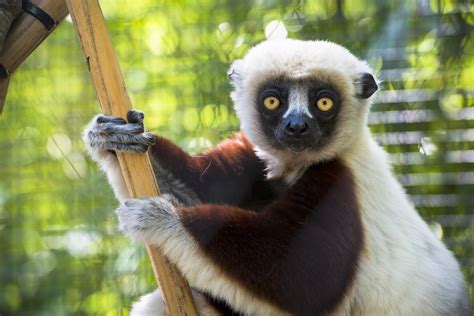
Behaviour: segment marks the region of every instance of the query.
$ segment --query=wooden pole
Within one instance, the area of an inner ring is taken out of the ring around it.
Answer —
[[[7,78],[0,78],[0,114],[3,109],[9,81],[11,75],[36,48],[57,26],[68,14],[66,3],[62,0],[33,0],[32,2],[48,14],[56,22],[53,28],[49,30],[37,19],[28,13],[24,12],[14,21],[5,40],[4,48],[0,55],[0,64],[4,67],[8,74]]]
[[[101,9],[97,0],[66,0],[67,4],[86,58],[89,69],[104,114],[110,114],[126,118],[127,113],[131,108],[131,101],[125,87],[124,81],[116,58]],[[169,315],[197,315],[193,302],[191,292],[186,281],[180,274],[176,267],[167,260],[157,249],[147,245],[147,249],[151,260],[154,272],[164,298]],[[148,155],[132,153],[117,153],[123,177],[131,197],[155,196],[160,194]]]
[[[0,87],[0,114],[2,114],[3,109],[5,102],[8,89],[10,80],[10,78],[7,78],[1,82]]]

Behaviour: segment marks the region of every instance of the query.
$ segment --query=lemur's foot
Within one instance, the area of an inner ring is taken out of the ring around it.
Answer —
[[[116,211],[119,222],[119,229],[131,239],[137,242],[150,242],[156,244],[160,244],[165,238],[167,231],[176,226],[179,220],[178,210],[173,204],[174,199],[169,195],[164,195],[160,196],[130,199],[124,202]]]
[[[149,147],[154,144],[154,136],[150,133],[144,131],[143,121],[144,117],[143,112],[136,110],[132,110],[127,113],[128,123],[123,119],[118,117],[103,115],[96,116],[85,133],[85,139],[88,145],[92,148],[119,151],[146,152]]]

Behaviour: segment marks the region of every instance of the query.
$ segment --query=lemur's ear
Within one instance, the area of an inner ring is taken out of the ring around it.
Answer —
[[[241,87],[243,79],[242,73],[243,61],[239,59],[234,61],[227,73],[227,75],[232,85],[236,88]]]
[[[366,99],[373,95],[378,89],[378,86],[376,81],[372,75],[373,74],[367,73],[363,73],[355,80],[355,84],[357,89],[357,94],[355,95],[359,98]]]

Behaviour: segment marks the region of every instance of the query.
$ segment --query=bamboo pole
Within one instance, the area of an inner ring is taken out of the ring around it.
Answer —
[[[126,114],[131,108],[131,101],[125,87],[123,79],[112,45],[101,9],[97,0],[66,0],[67,4],[86,58],[89,69],[104,114],[110,114],[126,118]],[[186,281],[180,274],[176,267],[161,254],[158,249],[147,245],[147,250],[152,263],[153,269],[165,301],[169,315],[197,315],[193,302],[191,292]],[[153,173],[148,155],[132,153],[117,153],[122,173],[130,195],[134,197],[149,196],[155,196],[159,194],[159,189]]]
[[[9,75],[5,78],[0,78],[0,115],[3,109],[9,82],[11,75],[41,43],[57,26],[68,14],[67,6],[63,0],[33,0],[32,2],[51,16],[56,23],[54,27],[49,30],[37,19],[28,13],[24,12],[14,21],[6,38],[4,44],[4,48],[0,55],[0,63],[5,68]]]

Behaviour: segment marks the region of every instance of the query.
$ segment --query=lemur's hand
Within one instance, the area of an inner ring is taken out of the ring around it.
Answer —
[[[90,148],[119,151],[146,152],[149,147],[154,144],[154,138],[152,134],[144,131],[143,121],[144,117],[143,112],[136,110],[132,110],[127,113],[128,124],[124,119],[112,116],[100,115],[96,116],[86,130],[84,136],[85,141]]]
[[[166,233],[180,222],[174,198],[170,195],[165,194],[161,196],[153,197],[130,199],[124,202],[116,211],[119,222],[119,229],[131,239],[137,242],[146,242],[158,245],[162,242]]]

